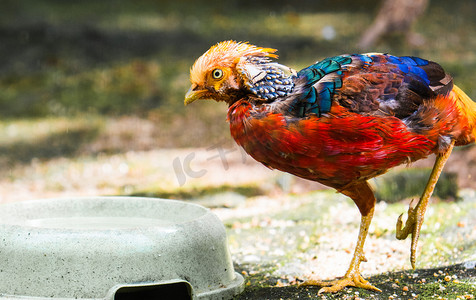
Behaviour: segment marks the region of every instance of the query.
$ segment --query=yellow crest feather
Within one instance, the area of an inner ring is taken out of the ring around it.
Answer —
[[[227,68],[234,67],[241,57],[248,56],[256,56],[277,58],[277,54],[273,54],[278,50],[271,48],[264,48],[255,46],[245,42],[238,42],[231,40],[227,41],[221,42],[213,46],[206,52],[196,60],[190,71],[190,80],[194,83],[201,83],[204,77],[204,73],[218,67],[223,68]]]

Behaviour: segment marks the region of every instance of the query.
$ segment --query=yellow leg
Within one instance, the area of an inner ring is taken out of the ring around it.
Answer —
[[[336,292],[341,290],[345,287],[350,286],[378,291],[382,291],[372,285],[360,275],[359,267],[361,262],[366,260],[363,249],[365,241],[374,212],[374,208],[373,207],[366,216],[362,216],[357,244],[348,270],[343,278],[333,281],[328,282],[316,280],[309,280],[300,285],[306,286],[310,285],[325,286],[319,290],[318,294],[326,292]]]
[[[360,226],[358,238],[354,254],[349,267],[345,275],[342,279],[335,280],[330,282],[317,280],[309,280],[300,285],[308,286],[310,285],[325,286],[319,290],[318,294],[326,292],[337,292],[348,286],[363,288],[380,292],[381,290],[372,285],[360,275],[359,267],[361,262],[366,260],[363,249],[364,245],[373,216],[375,203],[376,201],[373,193],[367,182],[357,182],[340,190],[341,193],[350,197],[356,204],[359,209],[362,216]]]
[[[454,146],[454,141],[453,141],[446,152],[437,156],[437,158],[429,179],[424,191],[417,205],[413,208],[410,206],[408,210],[408,217],[406,221],[405,227],[402,228],[402,218],[403,214],[400,215],[397,221],[396,228],[396,238],[402,240],[406,238],[410,234],[412,235],[411,250],[411,255],[410,259],[413,270],[415,269],[416,253],[417,244],[422,224],[424,220],[424,216],[428,203],[444,166],[451,153]]]

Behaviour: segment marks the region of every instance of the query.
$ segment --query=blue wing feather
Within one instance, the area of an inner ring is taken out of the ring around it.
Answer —
[[[390,55],[387,55],[387,62],[396,65],[400,71],[401,71],[405,74],[408,74],[409,76],[413,76],[417,79],[423,81],[425,84],[430,85],[430,80],[427,74],[422,67],[428,65],[430,61],[421,58],[408,56],[398,57]]]
[[[299,99],[303,108],[299,108],[303,114],[314,113],[320,116],[323,113],[329,112],[332,104],[332,98],[336,90],[342,86],[342,77],[341,79],[343,65],[350,64],[352,63],[352,57],[349,55],[344,55],[327,58],[312,65],[302,70],[297,73],[297,78],[304,78],[309,91],[303,98]],[[335,76],[328,77],[332,74]]]
[[[356,54],[338,56],[327,58],[299,71],[293,78],[297,92],[283,98],[283,108],[290,114],[297,117],[303,117],[313,114],[320,116],[330,111],[334,101],[346,107],[355,112],[367,114],[388,114],[400,117],[406,116],[425,99],[430,99],[437,94],[443,94],[449,92],[452,88],[452,78],[436,63],[416,57],[408,56],[399,57],[386,54]]]

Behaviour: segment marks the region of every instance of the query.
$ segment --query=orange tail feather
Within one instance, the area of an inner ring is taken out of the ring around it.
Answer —
[[[457,144],[461,145],[470,143],[475,142],[476,138],[476,103],[463,91],[458,87],[455,84],[451,92],[454,93],[455,103],[458,109],[460,116],[460,122],[467,128],[462,132],[462,136],[457,138]]]

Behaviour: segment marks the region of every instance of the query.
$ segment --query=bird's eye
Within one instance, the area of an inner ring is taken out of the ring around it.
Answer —
[[[221,79],[223,76],[223,71],[220,69],[214,69],[212,72],[212,77],[215,79]]]

